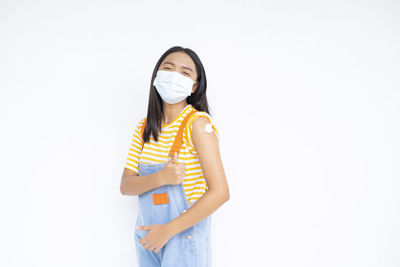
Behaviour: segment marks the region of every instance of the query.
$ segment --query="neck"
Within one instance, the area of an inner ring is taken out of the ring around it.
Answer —
[[[163,118],[162,125],[165,125],[171,123],[180,113],[188,104],[186,101],[187,100],[185,100],[175,104],[169,104],[165,102],[163,102],[164,119]]]

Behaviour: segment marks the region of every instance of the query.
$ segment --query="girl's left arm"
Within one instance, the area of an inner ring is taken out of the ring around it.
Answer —
[[[229,189],[222,162],[219,149],[218,139],[214,131],[210,133],[204,130],[209,121],[206,117],[198,117],[193,121],[192,128],[192,138],[194,146],[199,158],[204,177],[208,185],[208,189],[188,210],[165,225],[173,235],[177,234],[199,222],[211,214],[230,198]]]

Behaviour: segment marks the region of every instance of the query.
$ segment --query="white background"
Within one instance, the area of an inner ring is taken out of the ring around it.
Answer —
[[[180,45],[193,49],[200,57],[206,69],[211,114],[220,133],[221,154],[232,197],[212,215],[213,266],[305,266],[309,267],[400,266],[400,15],[400,3],[396,1],[192,1],[2,1],[0,8],[0,266],[111,266],[137,266],[133,235],[137,211],[137,196],[122,196],[119,187],[131,137],[138,120],[146,114],[151,74],[158,58],[171,46]]]

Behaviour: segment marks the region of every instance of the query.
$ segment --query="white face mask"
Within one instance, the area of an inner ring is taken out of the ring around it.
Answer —
[[[190,78],[179,73],[175,71],[167,71],[159,70],[154,80],[153,84],[163,100],[170,104],[174,104],[179,102],[183,100],[187,97],[191,95],[192,91],[192,85],[198,82],[195,82]]]

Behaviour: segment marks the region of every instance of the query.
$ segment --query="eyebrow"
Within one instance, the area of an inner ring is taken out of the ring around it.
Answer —
[[[170,65],[174,66],[176,65],[171,62],[167,61],[163,63],[163,65],[166,64],[172,64]],[[192,72],[194,71],[190,68],[185,66],[182,66],[183,69],[186,69]]]

